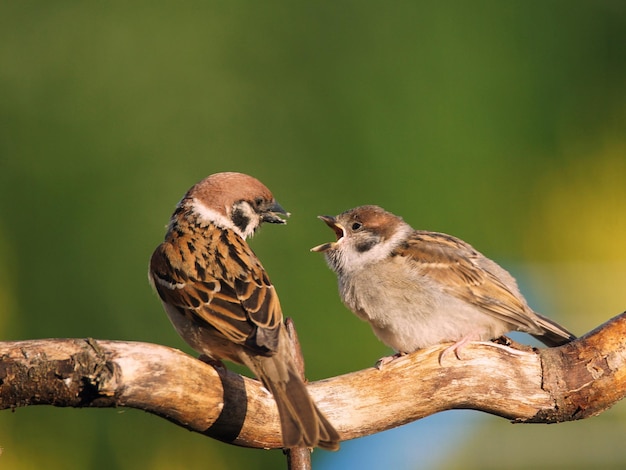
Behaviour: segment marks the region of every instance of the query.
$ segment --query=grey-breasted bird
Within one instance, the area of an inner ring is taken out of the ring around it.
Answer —
[[[337,240],[314,247],[312,251],[324,253],[329,266],[337,274],[340,296],[345,305],[362,319],[368,321],[377,337],[384,343],[400,353],[407,353],[441,343],[454,342],[443,354],[453,351],[457,354],[468,341],[486,341],[497,338],[510,331],[522,331],[530,334],[549,346],[558,346],[575,339],[574,335],[556,323],[534,312],[527,304],[514,279],[507,271],[460,239],[441,233],[415,230],[401,218],[376,206],[369,205],[354,208],[335,216],[319,216],[335,232]]]

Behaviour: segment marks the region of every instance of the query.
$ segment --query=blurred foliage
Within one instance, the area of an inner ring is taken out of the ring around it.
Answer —
[[[314,216],[337,213],[355,205],[376,203],[402,216],[415,227],[454,233],[505,264],[530,265],[527,282],[545,305],[555,306],[563,323],[583,332],[623,309],[623,291],[614,277],[611,291],[587,289],[600,272],[623,273],[625,228],[626,8],[621,1],[473,2],[253,2],[213,0],[206,2],[4,2],[0,8],[0,325],[3,340],[48,337],[90,337],[146,341],[171,345],[189,351],[170,326],[146,279],[147,258],[162,238],[171,211],[189,186],[210,173],[226,170],[244,171],[261,179],[293,215],[286,227],[267,227],[251,242],[278,288],[285,313],[295,319],[312,380],[371,366],[387,349],[339,303],[334,276],[309,248],[333,235]],[[155,417],[132,411],[31,409],[0,413],[0,463],[6,468],[283,468],[283,454],[235,448],[183,431]],[[574,317],[566,301],[572,292],[598,310],[594,318]],[[583,266],[567,278],[586,272],[585,282],[564,284],[554,264],[573,266]],[[549,427],[552,439],[559,442],[559,427]],[[611,262],[615,271],[605,271],[598,262]],[[570,427],[584,433],[586,422]]]
[[[544,172],[534,186],[532,197],[534,210],[525,231],[525,250],[529,258],[535,261],[528,269],[528,283],[542,299],[548,315],[561,319],[573,317],[568,326],[581,333],[604,321],[607,317],[625,310],[626,250],[626,150],[626,134],[622,133],[622,139],[610,138],[606,141],[599,139],[595,148],[583,148],[577,135],[564,144],[564,151],[572,157],[567,163]],[[626,113],[622,122],[626,123]]]
[[[526,242],[536,259],[554,262],[612,262],[626,263],[626,243],[621,243],[626,233],[626,217],[619,217],[626,212],[626,134],[622,140],[607,142],[599,141],[597,149],[589,149],[581,156],[579,150],[569,148],[567,153],[573,157],[567,166],[559,166],[543,173],[535,185],[533,206],[536,210],[531,217],[532,224],[526,230]],[[534,230],[537,225],[542,230]],[[626,124],[626,112],[623,117]]]

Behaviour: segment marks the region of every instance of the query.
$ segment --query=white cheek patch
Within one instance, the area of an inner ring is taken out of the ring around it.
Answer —
[[[401,242],[409,236],[413,229],[407,224],[405,225],[400,225],[394,235],[383,242],[378,243],[368,250],[359,252],[354,246],[347,246],[348,243],[342,239],[344,246],[339,248],[341,255],[340,262],[346,271],[351,271],[358,270],[365,267],[369,264],[379,261],[389,256],[392,250],[398,246]]]
[[[240,201],[233,206],[232,213],[233,225],[242,235],[244,239],[253,236],[260,223],[259,215],[254,210],[248,202],[244,201]]]
[[[221,228],[235,231],[240,237],[246,238],[239,228],[235,226],[231,220],[213,209],[208,207],[196,198],[192,200],[191,206],[192,210],[196,213],[200,222],[208,225],[213,224]]]

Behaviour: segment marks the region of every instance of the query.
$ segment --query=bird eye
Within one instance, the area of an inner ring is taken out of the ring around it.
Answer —
[[[256,207],[260,207],[263,202],[263,198],[262,197],[258,197],[254,199],[254,203]]]
[[[351,227],[352,230],[354,231],[359,230],[362,226],[362,224],[358,222],[354,222]]]

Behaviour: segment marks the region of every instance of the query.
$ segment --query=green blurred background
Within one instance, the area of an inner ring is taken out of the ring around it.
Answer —
[[[258,176],[293,215],[286,227],[267,227],[251,242],[278,289],[285,314],[295,319],[303,346],[309,378],[314,380],[368,367],[389,351],[339,302],[334,276],[310,247],[333,237],[315,215],[336,213],[359,204],[376,203],[402,216],[416,228],[444,231],[463,238],[514,272],[533,306],[581,335],[625,309],[626,293],[626,4],[620,0],[577,1],[375,2],[350,1],[276,2],[218,1],[192,2],[77,2],[7,1],[0,4],[0,335],[5,340],[51,337],[89,337],[162,343],[190,351],[174,332],[146,280],[147,262],[177,201],[192,184],[210,173],[232,169]],[[1,469],[116,469],[285,468],[282,453],[236,448],[184,431],[161,419],[135,410],[81,410],[35,407],[0,413]],[[359,468],[377,468],[410,447],[412,451],[395,468],[623,468],[626,462],[622,438],[626,429],[626,409],[620,404],[596,419],[553,426],[514,426],[498,418],[471,412],[451,412],[364,440],[345,443],[339,453],[314,452],[315,468],[349,468],[379,443],[381,461],[368,456]],[[425,444],[424,436],[441,436],[437,446]]]

